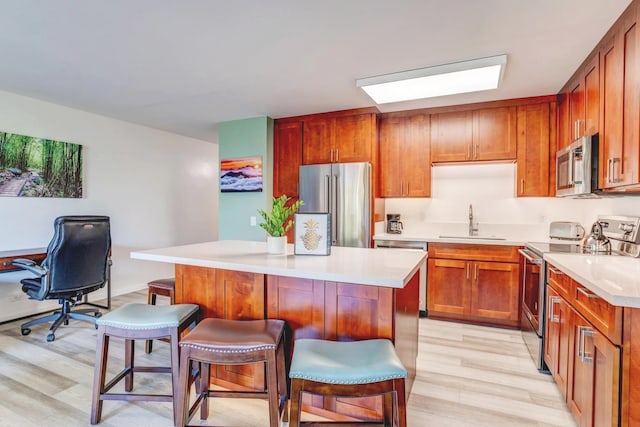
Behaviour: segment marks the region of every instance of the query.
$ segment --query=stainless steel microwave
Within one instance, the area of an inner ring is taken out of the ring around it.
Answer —
[[[578,139],[566,147],[558,151],[556,157],[556,196],[561,197],[593,197],[595,192],[599,191],[598,184],[598,134],[590,136],[586,135]]]

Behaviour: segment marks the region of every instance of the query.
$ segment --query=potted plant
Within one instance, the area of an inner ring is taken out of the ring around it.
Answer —
[[[286,234],[293,224],[293,219],[290,217],[304,204],[302,200],[294,201],[290,206],[286,206],[291,199],[285,195],[273,199],[272,211],[268,213],[262,209],[257,210],[262,217],[264,222],[259,224],[267,233],[267,252],[281,254],[285,252],[287,239]]]

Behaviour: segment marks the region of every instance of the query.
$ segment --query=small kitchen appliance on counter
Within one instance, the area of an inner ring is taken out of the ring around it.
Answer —
[[[401,234],[403,228],[403,224],[400,220],[400,214],[386,214],[387,222],[387,233],[392,234]]]
[[[610,241],[603,233],[603,224],[597,220],[592,226],[591,231],[582,241],[581,246],[583,252],[589,254],[611,254],[611,245]]]

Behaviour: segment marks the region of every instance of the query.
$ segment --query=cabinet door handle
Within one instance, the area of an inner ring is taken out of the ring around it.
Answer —
[[[593,363],[593,343],[592,346],[592,350],[587,354],[586,347],[586,341],[587,337],[594,337],[594,332],[590,327],[586,326],[578,326],[578,337],[579,341],[578,350],[578,355],[583,363]]]
[[[478,264],[474,264],[474,280],[478,280]]]
[[[466,277],[468,281],[470,278],[470,265],[468,262],[466,265]]]
[[[474,159],[477,159],[478,157],[479,148],[479,144],[476,144],[474,148]]]
[[[560,316],[555,314],[555,307],[556,303],[560,302],[560,298],[556,296],[549,296],[548,320],[553,323],[560,323]]]
[[[577,291],[582,294],[586,297],[591,299],[598,298],[599,298],[599,296],[595,294],[590,292],[585,288],[581,287],[576,287]]]
[[[521,179],[520,186],[520,194],[524,194],[524,187],[525,183],[524,179]]]
[[[335,153],[335,160],[337,164],[339,161],[339,149],[336,149],[335,151],[336,155]]]
[[[410,192],[410,186],[409,188],[410,183],[408,181],[407,183],[407,187],[406,185],[407,190],[406,191],[406,195],[409,196]]]
[[[564,273],[558,269],[550,265],[548,267],[549,271],[555,274],[559,275],[563,275]]]
[[[467,155],[467,159],[470,160],[472,159],[472,151],[471,153],[472,148],[471,145],[468,145]]]
[[[612,178],[611,182],[613,183],[617,183],[621,181],[618,177],[620,175],[620,171],[618,171],[618,175],[616,175],[616,170],[615,166],[617,162],[620,163],[621,163],[621,159],[617,157],[613,157],[615,158],[612,158]]]

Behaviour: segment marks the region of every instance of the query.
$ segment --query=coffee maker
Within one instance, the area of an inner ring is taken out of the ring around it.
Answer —
[[[387,233],[392,234],[401,234],[403,226],[402,222],[400,220],[400,214],[388,214],[386,215],[387,221]]]

